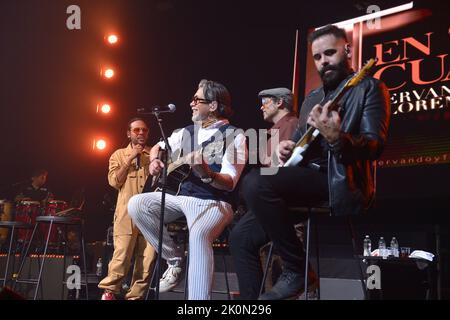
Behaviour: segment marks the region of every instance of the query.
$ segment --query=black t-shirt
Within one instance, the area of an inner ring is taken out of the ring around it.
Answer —
[[[19,194],[26,198],[29,198],[34,201],[42,201],[49,198],[51,196],[51,192],[46,188],[45,187],[41,187],[37,189],[35,188],[30,184]]]

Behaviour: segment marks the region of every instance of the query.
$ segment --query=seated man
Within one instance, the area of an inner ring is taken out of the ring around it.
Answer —
[[[31,179],[30,183],[24,187],[16,197],[15,196],[15,201],[18,202],[27,200],[32,201],[36,201],[40,202],[40,203],[43,208],[47,205],[48,201],[52,200],[54,197],[52,193],[45,186],[48,176],[48,171],[45,169],[37,169],[32,172]]]
[[[230,248],[239,284],[239,298],[245,300],[254,300],[258,298],[263,275],[260,259],[260,250],[264,245],[270,241],[269,237],[257,220],[255,214],[248,210],[245,214],[233,228],[231,232],[229,240]],[[261,110],[263,114],[264,120],[273,124],[268,133],[270,137],[267,142],[267,150],[260,148],[266,152],[260,152],[262,158],[260,163],[265,167],[275,167],[278,165],[275,150],[272,149],[272,145],[277,146],[278,142],[289,139],[295,131],[298,122],[298,118],[292,113],[293,103],[293,96],[291,91],[286,88],[275,88],[261,91],[258,95],[262,102],[261,106]]]
[[[231,114],[231,98],[227,90],[222,84],[202,79],[190,105],[193,113],[192,120],[195,124],[174,132],[168,139],[169,149],[181,155],[185,163],[189,164],[193,172],[182,182],[176,195],[166,194],[165,221],[171,221],[185,214],[189,230],[189,256],[188,299],[210,299],[214,264],[212,243],[233,219],[232,192],[237,184],[246,161],[247,154],[244,134],[240,133],[236,134],[228,119]],[[128,206],[129,214],[146,239],[154,248],[158,248],[160,219],[160,210],[161,192],[151,192],[131,197]],[[183,271],[184,252],[173,242],[166,229],[163,238],[162,257],[167,260],[168,268],[160,281],[160,292],[168,291],[175,287],[181,278]],[[150,174],[155,175],[159,174],[164,165],[157,157],[161,147],[167,147],[163,144],[156,144],[151,151]],[[221,151],[216,154],[216,160],[212,164],[205,151],[201,153],[196,150],[207,150],[209,145],[216,145],[214,149]]]
[[[280,142],[278,152],[280,161],[283,165],[290,157],[295,144],[306,131],[308,125],[317,128],[320,134],[307,151],[299,166],[280,167],[277,173],[272,175],[261,175],[257,170],[251,171],[244,181],[244,195],[248,208],[253,212],[273,243],[283,262],[283,271],[273,289],[261,295],[259,299],[285,299],[295,297],[304,291],[304,251],[296,233],[288,210],[289,206],[299,206],[312,205],[328,201],[333,215],[343,215],[358,214],[371,204],[374,194],[374,160],[380,156],[386,140],[390,117],[390,107],[388,91],[383,83],[371,77],[366,78],[344,95],[340,102],[339,111],[329,109],[334,95],[352,75],[349,61],[351,54],[345,31],[334,26],[327,26],[312,33],[310,39],[312,55],[324,86],[314,90],[306,97],[302,106],[298,127],[291,140]]]

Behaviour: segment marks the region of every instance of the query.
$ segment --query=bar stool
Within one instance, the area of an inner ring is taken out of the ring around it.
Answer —
[[[182,217],[175,220],[166,224],[167,230],[172,238],[176,244],[185,246],[183,251],[186,253],[185,267],[184,286],[184,291],[171,290],[174,292],[184,292],[184,299],[187,300],[188,298],[188,281],[189,259],[189,232],[186,219],[183,215]],[[226,287],[226,292],[213,290],[212,293],[227,294],[228,300],[231,300],[231,296],[225,255],[226,257],[225,251],[221,250],[223,262],[224,270],[224,276]],[[227,226],[222,233],[217,239],[221,242],[225,242],[228,237],[229,233],[229,229]],[[155,280],[159,282],[159,279],[154,279],[156,273],[153,272],[151,279],[149,288],[147,292],[146,301],[149,296],[149,292],[155,290],[155,288],[151,286]],[[156,263],[154,268],[157,268]]]
[[[323,204],[315,207],[290,207],[289,210],[293,215],[306,215],[306,231],[305,238],[306,242],[305,247],[305,280],[304,289],[305,287],[304,299],[308,301],[308,279],[310,247],[310,226],[315,217],[319,215],[328,215],[332,214],[328,205]],[[360,273],[360,279],[365,299],[367,299],[367,290],[365,280],[364,272],[360,263],[356,246],[356,238],[352,221],[349,215],[347,222],[349,227],[351,238],[354,259],[358,265],[358,269]],[[317,223],[314,223],[314,228],[316,249],[317,272],[319,279],[318,294],[318,298],[320,301],[320,264],[319,247]],[[260,289],[260,296],[263,292],[265,283],[273,252],[273,241],[270,245],[266,264],[264,269],[263,278]]]
[[[52,229],[58,225],[65,227],[65,234],[67,234],[67,227],[72,226],[78,228],[81,252],[81,258],[83,262],[83,267],[82,272],[84,275],[84,281],[79,284],[85,286],[86,294],[86,300],[88,300],[88,286],[87,277],[86,256],[84,238],[83,230],[84,222],[81,218],[75,217],[45,216],[38,216],[33,230],[31,238],[26,250],[24,257],[20,266],[14,286],[18,283],[36,284],[36,287],[34,295],[34,300],[36,300],[39,288],[41,284],[43,270],[45,265],[47,252],[50,240]],[[40,263],[38,279],[19,279],[25,263],[25,257],[27,256],[34,239],[36,232],[41,224],[49,224],[48,230],[46,236],[42,258],[42,262]],[[67,246],[67,241],[64,241],[64,248],[63,279],[65,275]],[[63,280],[62,285],[66,284]]]
[[[4,277],[0,281],[3,281],[3,286],[6,286],[8,280],[12,280],[13,278],[8,279],[8,274],[10,261],[12,258],[12,275],[14,275],[15,259],[15,254],[17,250],[17,243],[16,239],[18,235],[15,233],[16,229],[23,229],[30,230],[32,229],[32,225],[23,222],[15,221],[0,221],[0,228],[5,228],[10,229],[9,236],[9,242],[5,270]],[[13,254],[12,246],[13,242],[16,242],[16,249]],[[18,260],[23,259],[23,255],[21,253]],[[25,240],[24,245],[25,247],[26,242]],[[23,249],[22,252],[23,254]]]

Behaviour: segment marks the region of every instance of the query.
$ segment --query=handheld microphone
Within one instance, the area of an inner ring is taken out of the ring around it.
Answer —
[[[139,113],[149,113],[153,114],[160,113],[167,113],[167,112],[171,113],[175,112],[176,108],[177,107],[173,104],[169,104],[166,106],[155,106],[148,108],[138,108],[137,111]]]
[[[138,170],[140,167],[140,159],[141,155],[139,153],[136,158],[136,166]]]

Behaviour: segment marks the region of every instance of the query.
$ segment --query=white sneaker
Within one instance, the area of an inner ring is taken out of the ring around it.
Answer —
[[[160,285],[159,292],[167,292],[175,288],[182,279],[183,277],[183,268],[178,266],[176,266],[168,265],[167,269],[160,280]]]

